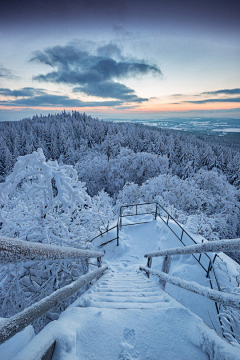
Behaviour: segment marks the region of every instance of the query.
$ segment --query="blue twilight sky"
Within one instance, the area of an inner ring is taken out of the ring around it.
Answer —
[[[151,118],[212,116],[240,118],[240,2],[236,0],[224,1],[209,0],[205,2],[173,0],[166,1],[152,0],[113,1],[107,0],[92,1],[74,0],[21,0],[1,0],[0,23],[0,121],[15,120],[38,113],[54,113],[60,110],[78,110],[102,118]]]

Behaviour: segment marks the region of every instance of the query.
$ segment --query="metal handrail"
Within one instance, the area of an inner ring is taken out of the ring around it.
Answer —
[[[115,228],[117,229],[117,236],[111,239],[100,245],[98,246],[103,246],[115,240],[117,240],[117,247],[119,244],[119,235],[120,229],[124,226],[136,225],[141,224],[148,223],[146,222],[137,223],[131,224],[122,224],[122,218],[125,217],[138,215],[153,214],[152,212],[141,213],[137,213],[137,208],[138,206],[147,205],[154,205],[157,203],[139,203],[141,204],[128,205],[124,205],[120,207],[119,215],[117,221],[117,225],[114,226],[109,229],[105,230],[107,231],[102,232],[90,240],[87,240],[86,243],[90,243],[96,239],[102,236]],[[128,208],[129,207],[135,207],[136,209],[136,214],[127,215],[123,215],[122,213],[122,209],[124,208]],[[154,214],[155,220],[156,218],[156,212],[155,210]]]
[[[113,229],[117,227],[117,225],[113,226],[112,228],[105,230],[107,231],[102,232],[98,235],[93,238],[94,239],[88,240],[87,241],[87,242],[91,242],[97,238],[104,235],[106,233],[107,233]]]

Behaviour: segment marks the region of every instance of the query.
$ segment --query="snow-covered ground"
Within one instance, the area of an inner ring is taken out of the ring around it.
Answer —
[[[120,245],[116,248],[116,240],[104,246],[101,250],[105,252],[104,261],[108,264],[109,270],[63,313],[58,320],[47,325],[14,360],[33,359],[33,355],[52,339],[57,339],[53,360],[60,360],[130,360],[192,359],[240,359],[240,352],[238,347],[234,347],[218,336],[209,326],[218,327],[218,320],[214,302],[198,295],[168,284],[164,293],[156,277],[151,276],[149,280],[139,269],[139,265],[146,265],[144,254],[154,251],[180,246],[180,242],[161,220],[152,221],[152,215],[124,218],[124,224],[151,220],[147,224],[123,227],[120,233]],[[210,286],[205,272],[191,255],[173,256],[170,274],[206,286]],[[115,229],[94,241],[95,250],[99,250],[98,245],[115,237]],[[161,270],[162,258],[153,258],[152,269]],[[224,261],[226,266],[231,262],[230,271],[236,272],[236,266],[225,256]],[[195,236],[196,241],[201,242],[201,236]],[[170,222],[171,227],[176,226]]]

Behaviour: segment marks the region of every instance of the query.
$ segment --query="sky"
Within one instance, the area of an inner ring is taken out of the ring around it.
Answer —
[[[90,0],[1,0],[0,25],[0,121],[15,120],[33,115],[75,110],[105,119],[151,118],[182,117],[219,117],[240,118],[240,0],[217,1],[213,0],[204,1],[174,0],[134,0],[130,1]]]

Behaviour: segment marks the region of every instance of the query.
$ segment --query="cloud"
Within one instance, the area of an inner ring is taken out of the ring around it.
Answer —
[[[16,90],[4,89],[0,89],[0,94],[7,96],[14,96],[18,98],[15,100],[4,100],[0,101],[0,105],[4,106],[27,107],[35,107],[39,106],[44,107],[44,106],[51,107],[49,106],[56,107],[62,106],[69,107],[100,107],[117,106],[121,106],[122,102],[121,100],[113,101],[89,102],[84,102],[80,100],[76,99],[72,99],[67,96],[63,95],[59,95],[49,94],[45,92],[41,89],[27,88]]]
[[[82,87],[75,87],[72,92],[82,92],[93,96],[105,98],[114,98],[122,100],[126,102],[138,102],[148,101],[147,97],[145,99],[138,97],[135,95],[133,90],[125,86],[124,84],[118,83],[111,81],[102,81],[97,84],[97,86],[93,83],[89,83],[86,85]]]
[[[104,57],[108,57],[112,58],[123,59],[120,48],[115,44],[111,43],[105,45],[104,46],[98,47],[97,52],[98,55]]]
[[[240,89],[238,88],[234,89],[225,89],[216,91],[208,92],[203,92],[202,94],[218,95],[219,94],[234,95],[240,94]]]
[[[232,103],[230,102],[236,103],[240,102],[240,97],[236,97],[234,98],[223,98],[225,99],[219,98],[210,99],[195,101],[185,101],[183,102],[198,104],[210,103],[221,102],[221,103],[225,102],[229,102]]]
[[[113,27],[113,31],[118,35],[122,36],[126,36],[127,37],[132,35],[131,33],[123,28],[123,26],[119,25],[114,25]]]
[[[0,78],[2,77],[9,78],[13,78],[15,77],[12,72],[11,70],[7,69],[4,67],[0,67]]]
[[[0,88],[0,95],[6,96],[19,97],[26,97],[39,95],[44,94],[44,91],[41,89],[37,89],[29,87],[27,87],[20,89],[16,90],[12,90],[7,88]]]
[[[37,61],[43,64],[49,65],[54,70],[46,74],[41,74],[33,78],[36,80],[75,85],[74,92],[80,92],[87,95],[96,96],[103,98],[112,98],[132,102],[139,102],[148,100],[142,99],[136,96],[133,90],[119,82],[117,80],[134,76],[150,74],[161,75],[161,70],[155,65],[151,65],[142,60],[129,59],[123,56],[121,49],[115,44],[111,43],[97,48],[94,54],[86,50],[82,50],[75,44],[70,44],[66,46],[57,46],[40,51],[34,53],[30,61]]]

